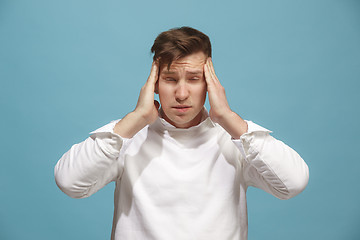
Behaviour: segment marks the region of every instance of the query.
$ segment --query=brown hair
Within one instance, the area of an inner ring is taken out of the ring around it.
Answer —
[[[169,69],[173,61],[194,53],[201,51],[210,58],[211,56],[211,45],[209,37],[203,33],[193,28],[189,27],[182,27],[178,28],[174,28],[164,32],[160,33],[155,40],[150,52],[154,53],[153,60],[155,61],[159,61],[159,66],[162,66],[163,64],[167,64]]]

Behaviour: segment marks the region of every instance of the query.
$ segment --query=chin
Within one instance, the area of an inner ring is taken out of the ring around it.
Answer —
[[[167,121],[174,126],[178,128],[189,128],[193,126],[195,126],[199,124],[201,120],[201,111],[202,107],[199,111],[193,111],[198,109],[192,109],[188,112],[181,114],[177,114],[173,112],[173,109],[169,109],[165,108],[166,109],[161,109],[163,110],[161,116]]]
[[[172,121],[172,125],[173,125],[178,128],[190,128],[190,127],[198,125],[200,122],[201,117],[200,119],[199,117],[199,121],[196,117],[188,117],[182,118],[178,116],[174,116],[176,117],[172,119],[169,119]]]

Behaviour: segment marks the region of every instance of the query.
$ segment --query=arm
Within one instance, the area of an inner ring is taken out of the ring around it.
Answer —
[[[64,154],[55,166],[55,179],[57,184],[62,191],[71,197],[78,198],[88,197],[103,187],[108,183],[115,180],[121,176],[123,166],[119,158],[129,144],[129,139],[148,124],[152,123],[157,119],[159,103],[154,100],[154,94],[158,73],[157,63],[153,63],[150,75],[147,81],[141,90],[137,105],[134,111],[130,113],[119,121],[115,121],[93,132],[91,136],[81,143],[73,145],[69,151]]]
[[[301,157],[291,148],[282,142],[272,137],[269,130],[263,128],[251,122],[247,122],[234,112],[230,108],[225,95],[225,91],[220,82],[216,76],[211,59],[209,58],[204,66],[205,77],[208,89],[210,106],[210,116],[212,120],[222,126],[232,137],[235,144],[240,150],[243,156],[243,171],[245,180],[248,185],[254,186],[262,189],[281,199],[288,199],[300,193],[306,186],[309,178],[308,167]]]
[[[112,132],[112,127],[116,124],[113,122],[93,132],[91,136],[81,143],[73,145],[70,150],[65,153],[56,164],[54,173],[56,182],[59,188],[65,193],[71,197],[76,198],[82,198],[87,197],[96,192],[110,182],[116,180],[120,175],[122,171],[122,164],[117,160],[121,149],[127,144],[128,140],[123,138]]]
[[[270,135],[271,131],[267,130],[248,120],[248,132],[244,134],[238,139],[234,139],[233,141],[240,150],[243,157],[243,169],[244,178],[248,186],[253,186],[261,189],[280,199],[288,199],[293,197],[302,192],[308,183],[309,175],[309,170],[307,165],[299,155],[297,152],[281,141],[276,139]]]

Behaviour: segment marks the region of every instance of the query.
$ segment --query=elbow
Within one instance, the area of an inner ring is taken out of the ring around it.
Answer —
[[[304,169],[299,173],[297,175],[293,175],[289,180],[286,185],[287,186],[287,190],[286,193],[282,194],[280,195],[282,196],[276,196],[280,199],[283,200],[287,200],[296,196],[302,192],[303,192],[307,185],[309,180],[309,171],[307,165],[305,165]]]
[[[77,191],[75,186],[66,182],[58,180],[55,177],[55,181],[60,190],[67,195],[72,198],[78,199],[87,197],[87,196],[85,193],[84,195],[82,191]]]
[[[88,188],[85,188],[85,186],[82,186],[74,181],[68,176],[64,175],[60,172],[58,171],[56,167],[55,166],[55,171],[54,173],[56,185],[58,186],[60,190],[70,197],[73,198],[79,199],[88,197]]]

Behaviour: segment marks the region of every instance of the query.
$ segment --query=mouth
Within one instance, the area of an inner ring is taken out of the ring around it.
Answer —
[[[188,111],[191,107],[192,106],[184,105],[176,105],[178,106],[174,106],[173,108],[178,111],[180,112],[184,112]]]

